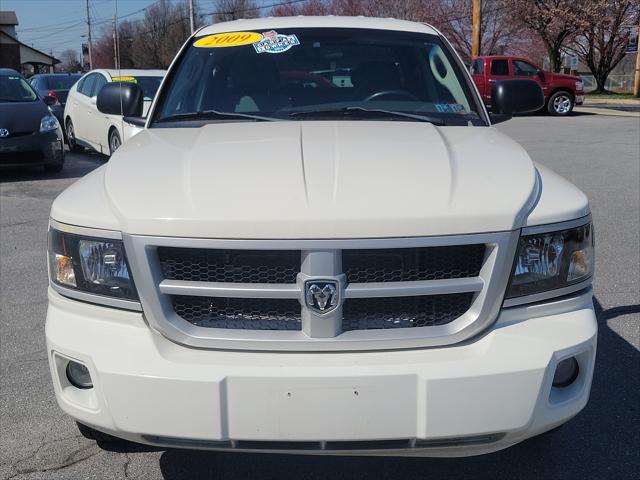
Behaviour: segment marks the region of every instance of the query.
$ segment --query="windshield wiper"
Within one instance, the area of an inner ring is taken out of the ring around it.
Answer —
[[[176,114],[164,117],[157,120],[156,123],[186,120],[196,120],[219,119],[242,120],[265,121],[276,121],[280,119],[249,114],[230,112],[222,112],[214,110],[206,110],[204,111]]]
[[[356,116],[365,118],[368,117],[396,117],[431,123],[440,126],[445,126],[446,122],[442,119],[437,117],[414,114],[403,112],[378,109],[368,109],[361,107],[350,106],[337,109],[316,110],[312,110],[293,112],[289,113],[290,117],[304,118],[340,116]]]

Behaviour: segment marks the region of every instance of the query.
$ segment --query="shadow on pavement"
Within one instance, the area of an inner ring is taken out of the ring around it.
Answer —
[[[192,479],[235,479],[258,478],[272,479],[293,478],[335,478],[346,479],[399,478],[406,479],[451,478],[522,479],[633,478],[640,469],[640,457],[636,449],[640,443],[639,413],[640,405],[640,352],[609,327],[607,321],[622,315],[640,313],[640,305],[619,306],[605,310],[594,297],[599,327],[598,355],[590,401],[584,411],[557,431],[533,438],[508,449],[484,456],[461,458],[353,457],[266,454],[196,451],[172,449],[165,450],[160,459],[160,467],[164,480]],[[141,452],[159,450],[155,448],[126,443],[117,445],[101,444],[102,449],[119,452]]]

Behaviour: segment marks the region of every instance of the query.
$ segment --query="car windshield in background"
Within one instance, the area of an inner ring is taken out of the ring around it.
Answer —
[[[318,28],[301,28],[264,32],[235,32],[201,36],[183,53],[159,99],[159,107],[152,122],[173,125],[185,121],[253,121],[249,116],[287,120],[381,119],[419,121],[453,125],[482,124],[476,104],[462,72],[449,51],[435,35],[419,33],[364,29]],[[245,114],[247,118],[229,116],[225,119],[220,113]]]
[[[38,96],[25,80],[18,76],[7,75],[5,76],[0,76],[0,102],[30,102],[38,100]]]
[[[46,77],[46,86],[51,90],[68,90],[80,79],[82,75],[53,75]]]
[[[153,100],[163,78],[164,77],[142,76],[135,77],[137,85],[141,88],[144,100],[149,101]]]

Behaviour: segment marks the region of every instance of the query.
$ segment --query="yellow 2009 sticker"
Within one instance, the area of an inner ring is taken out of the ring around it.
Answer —
[[[115,82],[128,82],[137,83],[137,81],[135,77],[131,76],[120,76],[118,77],[112,77],[112,81]]]
[[[195,41],[193,45],[196,47],[207,48],[214,48],[238,46],[252,44],[259,41],[263,38],[262,34],[254,32],[230,32],[226,33],[223,33],[205,36]]]

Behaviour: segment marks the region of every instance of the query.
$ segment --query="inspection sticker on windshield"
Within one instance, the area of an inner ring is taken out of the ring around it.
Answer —
[[[435,104],[436,110],[441,113],[463,113],[465,109],[464,105],[455,103],[451,103],[453,104]]]
[[[252,44],[263,39],[263,35],[256,32],[226,32],[228,33],[223,33],[205,36],[197,40],[192,44],[196,47],[207,48],[215,48],[239,46]]]
[[[253,43],[254,48],[257,53],[282,53],[297,45],[301,45],[295,34],[289,35],[279,34],[274,30],[262,33],[263,39],[257,42]]]

